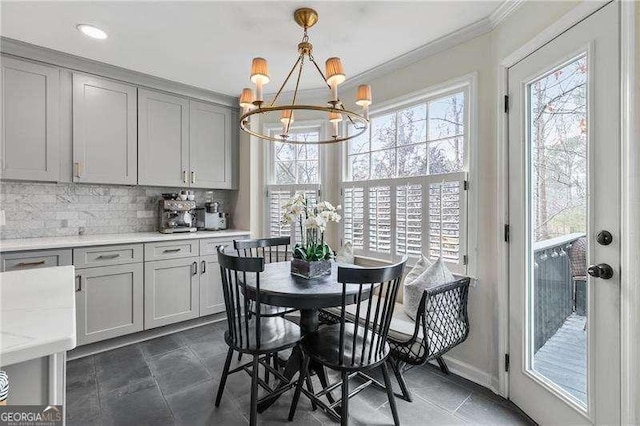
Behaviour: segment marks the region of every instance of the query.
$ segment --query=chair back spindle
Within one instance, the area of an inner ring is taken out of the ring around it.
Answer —
[[[281,262],[290,260],[290,249],[291,241],[290,237],[278,237],[274,238],[255,239],[241,240],[234,240],[234,247],[238,254],[238,256],[249,257],[262,257],[265,261],[265,263]]]
[[[264,271],[264,259],[260,257],[244,257],[226,254],[224,246],[218,246],[218,258],[222,279],[223,295],[225,303],[228,327],[229,343],[237,347],[248,347],[253,342],[259,349],[261,341],[260,330],[261,321],[260,310],[260,273]],[[244,297],[245,293],[245,284],[252,273],[255,275],[255,296],[253,302],[258,308],[256,312],[250,312],[248,300]]]
[[[338,267],[338,282],[342,283],[342,303],[340,317],[338,363],[346,367],[356,367],[376,363],[385,358],[388,352],[387,337],[392,318],[398,292],[406,261],[406,257],[400,262],[391,266],[379,268],[362,268]],[[355,302],[355,316],[358,320],[352,323],[347,321],[347,288],[351,285],[358,285],[358,290]]]

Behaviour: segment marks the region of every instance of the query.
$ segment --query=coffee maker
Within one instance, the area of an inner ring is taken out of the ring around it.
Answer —
[[[204,208],[197,209],[198,219],[197,221],[204,230],[223,230],[228,228],[228,214],[220,211],[218,202],[206,202]]]
[[[159,202],[159,216],[160,220],[159,227],[159,232],[164,233],[194,232],[198,230],[195,225],[195,211],[196,205],[195,201],[163,198]]]

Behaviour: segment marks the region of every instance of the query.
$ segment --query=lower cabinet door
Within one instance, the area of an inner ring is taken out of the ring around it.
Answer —
[[[76,296],[77,322],[77,345],[83,345],[143,330],[143,263],[132,264],[90,268],[77,270]]]
[[[145,262],[144,295],[144,309],[145,313],[144,328],[149,329],[199,317],[199,272],[200,266],[198,257]]]
[[[225,311],[225,307],[222,283],[220,269],[216,255],[210,255],[200,257],[200,316],[209,315]]]

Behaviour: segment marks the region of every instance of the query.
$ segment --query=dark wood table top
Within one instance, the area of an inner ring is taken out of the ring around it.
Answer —
[[[266,263],[264,272],[260,273],[260,302],[270,305],[300,309],[310,309],[314,310],[322,308],[341,306],[342,302],[342,284],[337,282],[337,275],[338,265],[332,261],[332,274],[312,279],[307,279],[292,275],[290,271],[290,262]],[[248,295],[251,299],[255,299],[255,274],[247,274],[246,290]],[[347,304],[354,303],[360,287],[354,284],[347,284]],[[363,299],[368,298],[368,291],[364,290],[369,286],[363,286]]]

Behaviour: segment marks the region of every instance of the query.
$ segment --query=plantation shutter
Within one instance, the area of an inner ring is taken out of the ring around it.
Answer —
[[[466,270],[467,257],[466,252],[467,242],[466,233],[467,197],[465,187],[465,173],[456,173],[450,175],[445,179],[430,182],[428,189],[429,196],[428,219],[428,242],[425,246],[424,252],[432,259],[436,259],[441,256],[447,263],[455,265],[457,271]]]
[[[465,188],[466,172],[404,178],[342,183],[342,242],[351,241],[356,255],[392,261],[396,261],[406,254],[415,260],[421,253],[434,260],[441,256],[453,272],[466,274],[467,248],[467,192]]]
[[[319,185],[269,185],[267,188],[267,197],[268,213],[266,230],[267,229],[270,237],[291,236],[292,245],[300,241],[301,237],[300,235],[299,222],[295,226],[289,225],[283,225],[282,220],[284,211],[283,206],[296,192],[304,192],[305,196],[314,204],[319,200]]]
[[[417,256],[421,253],[422,249],[423,185],[419,183],[411,184],[400,185],[396,187],[396,253],[399,257],[405,254],[413,256]]]
[[[350,240],[354,249],[360,250],[364,249],[364,188],[360,186],[345,186],[342,191],[342,205],[343,209],[342,213],[343,235],[343,244]]]
[[[374,186],[369,188],[368,195],[368,243],[369,251],[384,254],[391,253],[391,186]]]

